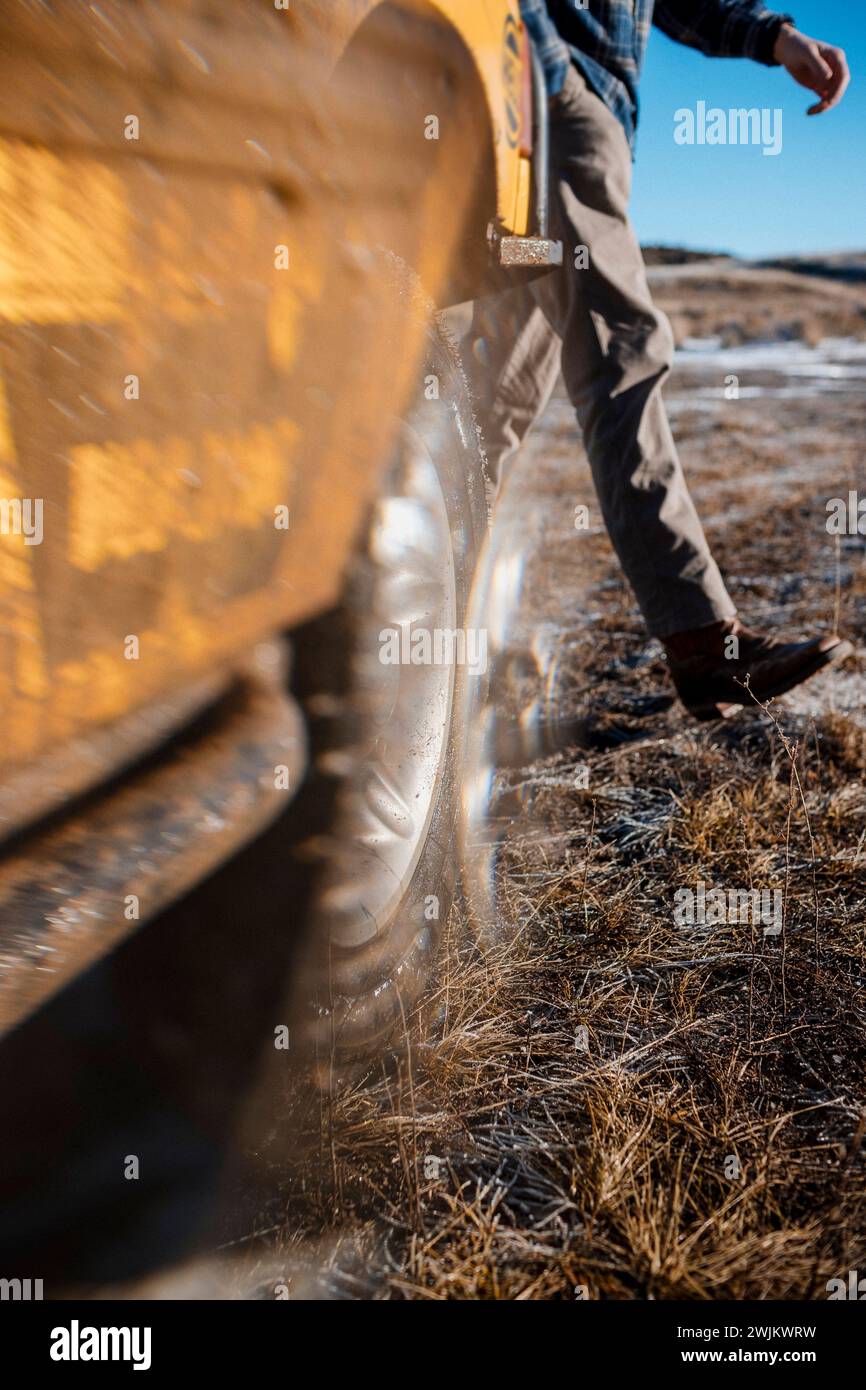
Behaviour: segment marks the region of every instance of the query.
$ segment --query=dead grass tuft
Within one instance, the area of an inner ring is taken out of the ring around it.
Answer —
[[[866,735],[862,659],[766,714],[753,706],[725,727],[697,728],[658,698],[665,688],[659,648],[645,639],[601,533],[573,541],[573,496],[590,483],[556,455],[574,444],[552,433],[531,478],[550,525],[527,585],[537,607],[527,622],[560,622],[561,690],[586,729],[586,746],[503,779],[497,808],[502,830],[498,911],[505,939],[484,949],[451,922],[429,1039],[401,1063],[337,1088],[310,1127],[309,1160],[294,1174],[281,1242],[311,1230],[337,1240],[330,1276],[341,1289],[342,1246],[365,1253],[368,1293],[405,1298],[822,1299],[828,1279],[866,1266],[866,1191],[863,1138],[866,1109]],[[834,552],[824,528],[825,503],[856,475],[860,403],[838,396],[831,403],[805,400],[737,405],[730,428],[715,428],[700,411],[680,417],[679,432],[713,542],[748,619],[796,630],[839,618],[849,635],[866,633],[866,566],[858,540]],[[726,887],[779,889],[784,898],[784,930],[776,938],[749,924],[680,926],[673,918],[674,892],[699,882]],[[588,640],[562,599],[581,592],[593,626]],[[590,764],[590,792],[573,786],[577,762]]]

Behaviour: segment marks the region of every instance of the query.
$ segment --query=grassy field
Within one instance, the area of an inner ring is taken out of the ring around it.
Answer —
[[[493,813],[501,834],[497,895],[499,936],[482,947],[454,916],[436,999],[439,1023],[403,1064],[344,1084],[308,1112],[308,1156],[288,1178],[286,1204],[269,1247],[278,1264],[332,1295],[410,1298],[826,1299],[828,1280],[866,1266],[866,652],[866,541],[827,534],[826,502],[863,482],[862,421],[866,382],[862,364],[837,372],[831,350],[824,365],[694,355],[678,364],[667,394],[685,466],[713,547],[746,621],[791,632],[838,627],[858,643],[854,661],[765,710],[750,702],[728,725],[698,726],[670,700],[661,647],[648,640],[603,531],[567,401],[558,396],[507,483],[498,523],[529,539],[522,633],[579,737],[558,755],[500,776]],[[766,335],[776,273],[735,271],[738,284],[661,278],[659,298],[720,347]],[[779,933],[752,922],[679,925],[674,894],[698,886],[778,892]],[[775,304],[775,338],[790,339],[792,294],[814,341],[851,332],[852,302],[810,279]],[[728,332],[748,277],[762,332]],[[574,533],[574,506],[590,507],[590,531]],[[734,366],[742,391],[727,400],[722,385]]]

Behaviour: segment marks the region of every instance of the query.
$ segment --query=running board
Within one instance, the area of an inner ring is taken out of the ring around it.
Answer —
[[[563,262],[563,242],[544,237],[534,237],[504,236],[498,239],[499,263],[504,267],[545,267],[561,266]]]
[[[286,690],[273,643],[261,643],[245,662],[236,683],[210,712],[134,773],[68,809],[65,818],[35,829],[0,863],[0,1034],[11,1028],[82,971],[110,951],[141,925],[216,869],[281,813],[306,768],[306,739],[301,712]],[[275,770],[286,768],[288,788],[281,791]]]

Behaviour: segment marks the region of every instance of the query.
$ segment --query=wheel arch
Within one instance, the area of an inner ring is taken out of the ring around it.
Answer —
[[[383,226],[380,239],[415,268],[429,296],[441,307],[472,298],[488,267],[487,226],[498,214],[502,201],[501,161],[497,160],[497,126],[491,90],[492,52],[495,30],[487,17],[484,28],[458,19],[452,0],[383,0],[369,8],[343,45],[335,73],[352,91],[357,83],[369,91],[377,80],[400,88],[400,101],[392,103],[402,125],[401,159],[421,177],[425,164],[432,166],[414,189],[407,185],[404,168],[396,170],[392,161],[389,172],[396,185],[389,198],[395,214],[392,227]],[[438,139],[425,139],[417,117],[440,119]],[[406,224],[406,208],[412,207],[416,216]]]

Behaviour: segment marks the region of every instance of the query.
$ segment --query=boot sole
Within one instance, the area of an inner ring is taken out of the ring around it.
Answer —
[[[797,687],[828,666],[840,663],[854,653],[854,646],[849,640],[843,639],[830,649],[817,653],[813,661],[794,674],[759,694],[755,691],[756,697],[762,703],[782,695]],[[687,711],[700,722],[718,721],[732,718],[744,707],[743,703],[732,703],[725,701],[719,701],[695,705],[686,704]]]

